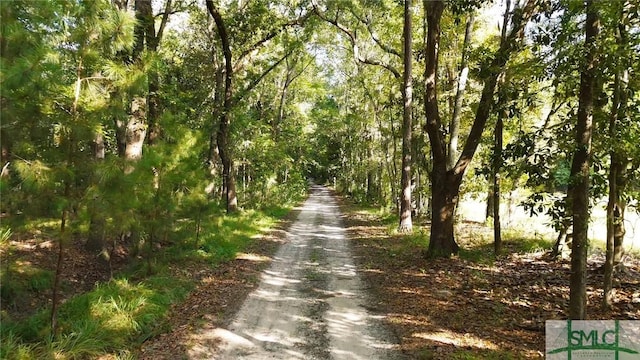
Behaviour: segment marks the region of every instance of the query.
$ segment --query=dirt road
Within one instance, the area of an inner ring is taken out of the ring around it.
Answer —
[[[365,308],[367,301],[364,285],[357,274],[341,220],[337,204],[327,189],[320,186],[312,186],[310,197],[305,203],[296,221],[289,230],[288,241],[279,249],[270,267],[263,273],[259,287],[247,298],[228,329],[214,328],[206,337],[220,344],[215,354],[201,345],[197,345],[189,352],[192,359],[214,358],[223,359],[400,359],[399,355],[393,352],[393,337],[384,329],[379,318],[367,312]]]

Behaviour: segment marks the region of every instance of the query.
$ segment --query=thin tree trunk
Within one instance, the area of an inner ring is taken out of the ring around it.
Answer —
[[[493,220],[494,242],[494,253],[496,256],[500,254],[502,250],[501,223],[500,214],[501,186],[501,176],[500,171],[502,167],[503,134],[504,122],[508,115],[506,104],[509,99],[505,94],[505,89],[501,89],[502,96],[499,96],[499,101],[498,108],[500,108],[495,126],[493,155],[494,155],[492,167],[493,171],[492,198],[493,196]],[[511,0],[505,0],[505,13],[503,18],[503,22],[501,34],[501,47],[506,40],[507,28],[510,20]],[[504,87],[506,82],[504,73],[500,80],[500,86]]]
[[[412,95],[413,91],[412,84],[412,35],[411,6],[412,0],[404,0],[404,50],[403,55],[404,59],[403,92],[404,103],[403,110],[403,134],[402,157],[402,168],[401,183],[402,193],[400,211],[400,221],[398,230],[402,233],[408,233],[412,232],[412,210],[411,169],[412,163],[411,154],[412,150],[411,146],[412,134]]]
[[[96,198],[92,200],[94,204],[88,208],[90,214],[89,229],[87,239],[85,246],[87,250],[94,254],[97,254],[102,260],[109,260],[108,253],[106,247],[105,235],[106,221],[104,214],[100,214],[101,198]],[[104,160],[105,156],[105,145],[103,133],[96,133],[92,145],[93,157],[96,162],[100,162]],[[93,177],[93,182],[98,183],[95,174]]]
[[[61,219],[60,234],[57,259],[56,268],[52,293],[52,304],[50,321],[51,323],[51,335],[55,338],[58,332],[58,320],[57,322],[59,299],[60,295],[59,295],[61,283],[64,260],[65,247],[63,246],[67,236],[66,231],[66,226],[68,215],[68,208],[66,207],[62,211]],[[65,197],[69,194],[70,185],[67,181],[65,185]]]
[[[607,209],[607,227],[606,258],[604,268],[603,299],[603,308],[610,308],[613,303],[613,278],[615,266],[621,262],[623,250],[622,245],[625,233],[624,220],[625,203],[622,199],[626,183],[626,172],[627,161],[618,147],[614,145],[618,135],[618,123],[624,115],[626,109],[627,95],[626,87],[630,78],[627,66],[620,65],[621,69],[616,74],[614,84],[614,90],[612,108],[609,125],[609,135],[612,146],[610,154],[609,185],[609,193]],[[620,22],[617,29],[616,38],[619,47],[618,60],[623,63],[624,54],[623,50],[627,39],[625,25],[626,15],[624,3],[621,7]]]
[[[616,154],[611,154],[611,163],[609,173],[609,193],[608,198],[606,223],[607,227],[606,250],[606,255],[604,267],[603,296],[603,307],[609,309],[613,302],[613,283],[614,261],[614,251],[615,231],[616,211],[619,215],[619,209],[617,209],[617,204],[619,199],[617,199],[618,193],[617,185],[616,181],[620,170],[618,161],[614,160]],[[610,130],[615,132],[615,121],[610,122]]]
[[[55,338],[58,332],[58,324],[57,320],[60,288],[64,263],[65,247],[65,242],[67,239],[67,224],[71,200],[71,185],[74,181],[71,173],[63,180],[64,186],[63,198],[69,202],[64,207],[61,213],[60,234],[57,261],[51,300],[52,302],[50,318],[51,330],[51,335]],[[74,95],[74,100],[72,105],[71,114],[74,123],[77,121],[79,100],[81,95],[81,85],[82,79],[81,74],[83,66],[81,60],[76,69],[76,79]],[[73,131],[72,125],[66,135],[67,146],[66,147],[67,151],[66,168],[74,168],[74,155],[75,149]]]
[[[493,220],[494,242],[494,254],[499,255],[502,250],[501,223],[500,215],[501,181],[501,177],[500,170],[502,166],[503,127],[503,113],[501,112],[498,117],[495,129],[493,171],[493,195],[492,193],[493,201]]]
[[[614,244],[613,261],[615,266],[621,263],[624,252],[623,243],[626,232],[624,223],[625,219],[626,201],[622,195],[625,193],[628,180],[627,168],[629,161],[628,156],[623,152],[615,154],[617,155],[611,160],[616,163],[618,170],[616,180],[617,202],[614,213]],[[628,103],[629,65],[627,64],[621,75],[621,80],[620,103],[618,107],[616,116],[618,121],[624,117],[627,110]],[[624,26],[624,20],[618,25],[619,35],[619,43],[628,46],[627,31]],[[620,17],[626,17],[625,8],[626,7],[622,6],[623,16]]]
[[[397,182],[398,177],[397,162],[396,162],[398,150],[397,149],[397,141],[395,136],[396,132],[395,129],[393,116],[394,116],[392,107],[389,105],[389,116],[391,132],[390,134],[392,141],[391,140],[392,150],[391,169],[390,173],[392,176],[391,181],[391,185],[394,207],[394,213],[399,213],[400,209],[399,202],[399,198],[400,194],[398,193]],[[393,96],[390,92],[389,96],[391,101]]]
[[[571,175],[572,208],[573,220],[573,237],[571,257],[570,293],[569,310],[569,319],[586,319],[586,307],[587,303],[586,288],[586,272],[588,237],[589,207],[589,176],[594,98],[593,90],[596,83],[596,63],[597,49],[594,44],[599,31],[599,20],[597,11],[593,0],[588,0],[586,4],[585,45],[585,61],[581,76],[579,101],[576,131],[576,141],[577,145],[572,162]]]
[[[374,120],[378,125],[378,131],[381,135],[381,139],[380,143],[381,147],[381,151],[384,157],[384,163],[381,164],[381,169],[379,170],[385,169],[390,180],[389,183],[391,188],[390,191],[390,198],[393,198],[395,191],[393,185],[395,181],[392,181],[393,177],[391,165],[389,159],[389,142],[388,138],[384,137],[383,124],[381,118],[378,114],[378,106],[374,104]],[[387,202],[387,198],[384,193],[383,189],[384,183],[383,173],[380,171],[380,187],[381,197],[386,204]]]
[[[215,21],[217,30],[221,40],[224,57],[225,69],[224,76],[225,80],[223,108],[220,115],[219,127],[217,133],[217,143],[221,160],[223,167],[223,179],[225,186],[225,194],[224,194],[227,212],[232,213],[237,211],[238,205],[234,172],[234,164],[231,153],[230,138],[230,113],[232,109],[232,82],[233,76],[232,55],[227,30],[221,15],[216,7],[211,0],[207,0],[206,5],[209,12]]]
[[[613,300],[614,245],[615,237],[615,231],[616,211],[619,215],[619,209],[616,208],[619,201],[619,193],[617,187],[617,182],[620,171],[620,162],[614,145],[610,155],[610,166],[608,179],[609,187],[606,222],[606,227],[607,231],[606,238],[606,254],[604,266],[603,297],[603,307],[607,309],[611,307]],[[618,109],[620,105],[621,87],[620,73],[616,73],[615,77],[612,110],[609,123],[609,131],[610,141],[614,141],[617,131],[616,126]]]
[[[471,36],[474,20],[474,16],[471,12],[467,21],[464,40],[459,74],[458,75],[454,105],[452,117],[449,127],[450,136],[447,155],[448,155],[448,170],[451,170],[454,166],[458,158],[458,146],[460,123],[460,119],[464,94],[468,78],[469,69],[468,64],[468,54],[471,40]]]

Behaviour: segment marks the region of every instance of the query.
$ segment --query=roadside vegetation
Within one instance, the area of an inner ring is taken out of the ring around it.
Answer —
[[[1,355],[23,358],[131,357],[136,346],[172,327],[165,320],[170,307],[200,290],[192,278],[202,271],[190,268],[233,263],[239,253],[305,195],[309,179],[331,186],[360,205],[379,209],[384,230],[375,236],[393,239],[396,245],[380,244],[381,263],[416,256],[392,271],[401,275],[419,263],[423,272],[435,276],[449,265],[464,273],[473,268],[487,278],[502,261],[527,263],[506,272],[515,279],[519,268],[531,288],[546,285],[562,308],[542,315],[577,319],[622,316],[620,305],[635,315],[638,302],[628,302],[626,277],[635,272],[631,258],[639,234],[637,218],[640,202],[640,3],[630,0],[445,0],[405,1],[253,0],[247,1],[139,0],[41,1],[0,1],[0,239]],[[520,206],[549,232],[531,237],[509,227],[511,209]],[[480,199],[471,212],[492,230],[461,221],[462,199]],[[595,259],[602,260],[592,239],[604,239],[603,276],[590,276]],[[542,284],[548,268],[565,280]],[[539,260],[536,249],[550,249],[552,259]],[[600,301],[595,299],[594,278],[601,283]],[[525,271],[542,260],[545,268]],[[528,260],[512,260],[512,254],[523,254]],[[566,303],[566,285],[572,290]]]
[[[58,333],[52,337],[50,323],[50,300],[56,264],[55,250],[50,243],[56,238],[45,234],[55,234],[55,220],[39,226],[36,222],[25,221],[23,225],[12,227],[12,235],[4,239],[0,247],[3,261],[1,270],[2,298],[0,357],[4,359],[63,359],[100,358],[107,355],[120,359],[132,358],[143,342],[172,329],[167,316],[171,308],[185,299],[201,280],[202,274],[233,260],[273,227],[291,210],[286,207],[273,207],[259,210],[249,210],[233,215],[226,215],[218,211],[202,214],[206,219],[199,226],[200,235],[196,237],[196,224],[192,221],[178,221],[176,227],[163,242],[155,244],[152,253],[134,257],[124,246],[118,250],[111,264],[114,276],[109,276],[109,267],[106,263],[90,264],[94,260],[85,254],[81,241],[72,241],[67,248],[68,261],[63,271],[64,280],[60,286],[63,294],[58,316]]]

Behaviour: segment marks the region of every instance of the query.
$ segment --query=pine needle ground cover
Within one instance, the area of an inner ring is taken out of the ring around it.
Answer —
[[[153,343],[180,329],[181,321],[196,321],[194,317],[182,316],[181,309],[195,309],[189,299],[197,298],[196,303],[202,304],[202,286],[208,284],[226,291],[230,288],[242,290],[242,282],[251,283],[251,277],[239,282],[233,281],[224,286],[214,280],[213,274],[232,272],[248,273],[235,268],[238,263],[260,264],[269,257],[256,255],[251,249],[276,248],[278,243],[260,236],[289,213],[290,208],[270,208],[262,210],[248,210],[239,214],[210,216],[208,221],[203,221],[196,241],[194,221],[177,222],[171,237],[155,245],[152,256],[145,252],[133,258],[122,247],[115,253],[122,252],[112,260],[113,279],[109,277],[110,269],[87,255],[80,240],[68,247],[62,285],[64,299],[59,312],[59,333],[55,337],[50,334],[50,297],[56,262],[55,241],[55,221],[36,224],[26,222],[4,237],[1,245],[2,267],[2,306],[0,359],[80,359],[85,358],[118,359],[139,358],[140,348],[153,347]],[[227,305],[217,303],[212,313],[225,313]],[[167,353],[168,348],[162,348],[161,353]]]
[[[372,292],[372,311],[385,315],[388,324],[398,337],[402,351],[413,359],[519,359],[544,358],[545,334],[545,320],[567,319],[570,265],[568,261],[552,261],[546,255],[552,244],[543,238],[529,238],[516,231],[506,232],[504,255],[493,257],[492,230],[483,224],[464,222],[457,225],[457,237],[464,250],[458,256],[448,259],[427,259],[428,223],[414,229],[414,235],[396,235],[397,219],[370,208],[356,206],[343,199],[344,219],[359,267]],[[625,270],[617,274],[615,282],[616,294],[613,309],[607,312],[601,310],[602,294],[601,286],[603,274],[600,269],[604,260],[603,252],[594,246],[590,252],[588,275],[588,318],[593,319],[640,319],[640,262],[636,254],[625,259]]]

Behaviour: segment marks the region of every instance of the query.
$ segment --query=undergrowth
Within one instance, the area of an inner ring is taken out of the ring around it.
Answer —
[[[95,358],[108,355],[112,358],[123,359],[132,358],[133,350],[146,340],[168,329],[169,325],[166,318],[171,305],[185,298],[195,286],[197,280],[187,270],[175,271],[176,267],[184,269],[189,264],[212,266],[231,259],[250,244],[256,236],[270,228],[291,209],[284,207],[270,207],[260,210],[247,210],[234,215],[206,214],[198,224],[192,219],[177,221],[170,239],[160,248],[154,250],[149,258],[135,261],[109,282],[96,285],[92,291],[70,298],[61,305],[58,317],[58,334],[53,337],[50,331],[50,310],[49,305],[23,320],[13,320],[3,311],[0,332],[0,358],[13,360],[34,359],[78,359]],[[53,282],[53,272],[35,267],[26,262],[16,261],[2,265],[2,301],[24,301],[31,293],[50,289]],[[3,237],[3,253],[10,253],[11,249],[8,241]]]

